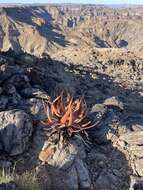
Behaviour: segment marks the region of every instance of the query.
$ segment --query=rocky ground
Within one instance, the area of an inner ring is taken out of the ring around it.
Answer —
[[[74,190],[81,189],[106,190],[143,190],[143,97],[142,78],[143,62],[141,58],[137,60],[134,56],[130,59],[121,58],[109,59],[103,62],[99,56],[95,60],[93,64],[83,65],[60,61],[52,59],[47,55],[42,58],[38,58],[25,53],[17,54],[12,51],[0,53],[0,153],[0,167],[6,169],[15,167],[15,171],[20,174],[27,170],[36,172],[38,182],[42,185],[42,189]],[[41,164],[38,158],[38,155],[44,145],[45,139],[40,121],[45,117],[43,107],[42,100],[49,100],[50,97],[55,98],[62,91],[68,92],[75,97],[84,96],[90,109],[89,118],[94,122],[99,121],[98,125],[94,128],[87,131],[89,138],[89,145],[87,146],[79,139],[71,139],[71,146],[66,148],[60,145],[57,150],[54,157],[45,164]],[[16,184],[12,183],[10,188],[6,185],[0,186],[0,189],[17,189]]]

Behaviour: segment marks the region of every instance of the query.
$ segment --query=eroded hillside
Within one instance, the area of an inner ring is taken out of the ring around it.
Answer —
[[[29,6],[9,7],[1,8],[0,15],[0,50],[8,50],[10,47],[16,51],[20,51],[22,50],[32,54],[39,55],[46,53],[56,52],[60,49],[64,49],[68,47],[75,48],[91,47],[102,48],[124,48],[129,50],[134,51],[142,52],[143,46],[142,47],[143,41],[143,33],[142,31],[143,21],[142,17],[143,13],[143,7],[139,8],[119,9],[112,9],[104,6],[72,5],[45,5],[41,6]]]

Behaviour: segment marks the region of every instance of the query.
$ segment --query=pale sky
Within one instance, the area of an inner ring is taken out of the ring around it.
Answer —
[[[4,0],[6,1],[0,0],[0,3],[80,3],[95,4],[143,4],[143,0]]]
[[[0,3],[82,3],[87,4],[85,3],[90,4],[143,4],[143,0],[0,0]]]

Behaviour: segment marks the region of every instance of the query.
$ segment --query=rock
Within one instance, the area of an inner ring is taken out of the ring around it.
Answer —
[[[113,169],[113,174],[118,177],[121,177],[122,175],[122,173],[116,169]]]
[[[110,143],[110,141],[115,133],[118,126],[117,120],[118,122],[118,117],[115,111],[111,109],[108,109],[103,116],[101,116],[99,120],[97,120],[97,117],[95,122],[98,121],[99,121],[99,122],[95,127],[88,130],[88,135],[92,143],[93,142],[100,144],[106,144]],[[95,114],[94,117],[95,119]]]
[[[101,161],[98,162],[98,167],[101,168],[107,167],[106,166],[105,162]]]
[[[118,143],[118,145],[122,147],[122,148],[126,147],[126,145],[124,141],[119,140]]]
[[[98,121],[105,115],[107,111],[107,107],[105,105],[101,104],[96,104],[93,106],[92,107],[89,114],[89,119],[90,119],[94,122]]]
[[[11,156],[17,155],[23,153],[27,147],[28,145],[29,138],[31,137],[33,128],[32,125],[31,121],[29,117],[24,111],[16,110],[12,110],[10,111],[6,111],[0,112],[0,136],[3,148],[4,151]]]
[[[135,161],[135,169],[137,173],[139,176],[143,176],[143,159],[138,159],[136,160]]]
[[[107,98],[104,102],[103,104],[107,106],[114,107],[116,107],[120,109],[120,110],[124,110],[124,106],[122,102],[117,99],[119,98],[115,97],[110,97],[112,98]]]
[[[138,183],[138,179],[140,179],[140,177],[137,177],[134,175],[135,176],[131,176],[130,179],[130,186],[129,190],[135,190],[135,187]],[[137,190],[137,189],[136,188],[136,190]]]
[[[17,90],[13,84],[9,82],[9,80],[6,82],[5,82],[3,86],[4,86],[3,90],[3,94],[4,94],[8,101],[8,102],[7,105],[8,103],[8,108],[12,106],[16,106],[19,102],[20,104],[21,97],[17,91]]]
[[[99,190],[109,190],[116,189],[117,185],[118,185],[118,181],[116,176],[110,173],[106,172],[102,172],[98,178],[97,177],[96,184],[96,189]]]
[[[28,76],[23,74],[16,74],[12,76],[7,82],[10,84],[14,84],[15,87],[18,92],[23,89],[25,88],[29,88],[30,87],[29,80]]]
[[[45,157],[46,161],[49,165],[53,166],[67,173],[68,180],[68,184],[69,188],[67,188],[73,190],[84,189],[90,189],[91,187],[91,183],[88,171],[84,162],[83,164],[83,158],[84,160],[86,156],[82,140],[77,138],[76,137],[70,140],[69,140],[68,144],[64,144],[63,141],[62,137],[61,136],[59,143],[56,145],[50,145],[50,143],[49,141],[45,142],[45,144],[42,151],[41,152],[39,158],[44,161],[43,158]],[[48,155],[46,158],[45,156],[46,154]]]
[[[78,177],[77,172],[75,167],[72,167],[70,171],[67,173],[68,179],[67,183],[68,181],[68,189],[71,190],[78,190],[79,186],[78,188]]]
[[[107,110],[106,106],[102,104],[94,104],[96,105],[92,106],[92,108],[90,112],[91,113],[99,113],[99,112],[103,114],[104,114]]]
[[[125,105],[125,109],[132,112],[141,113],[142,115],[143,111],[143,103],[141,102],[132,102],[128,104],[127,102]]]
[[[88,190],[88,189],[90,190],[91,188],[91,179],[90,181],[89,173],[85,165],[81,159],[77,159],[75,163],[76,171],[77,169],[77,174],[79,182],[79,185],[80,189],[84,189]]]
[[[27,101],[27,109],[28,107],[31,115],[32,113],[34,120],[39,120],[37,121],[47,119],[47,116],[44,109],[43,103],[41,99],[31,98],[29,98],[31,99]]]
[[[0,99],[0,110],[2,110],[6,108],[8,102],[8,98],[5,96],[1,96]]]
[[[132,130],[135,131],[142,131],[143,129],[143,125],[135,124],[133,125],[132,126]]]
[[[95,156],[97,161],[104,161],[104,163],[107,159],[106,155],[102,153],[98,153],[98,152],[93,155]]]
[[[62,190],[66,190],[71,188],[68,188],[68,181],[67,176],[68,174],[52,166],[48,165],[42,165],[38,167],[37,168],[36,175],[38,180],[41,185],[43,190],[57,190],[55,189]]]
[[[40,98],[41,99],[37,98],[29,98],[25,100],[23,98],[20,102],[20,103],[19,107],[24,110],[31,115],[31,116],[34,121],[43,121],[47,119],[47,115],[44,108],[43,100]]]
[[[142,158],[143,156],[143,146],[133,145],[134,146],[130,146],[129,149],[131,153],[132,154],[139,158]]]
[[[0,190],[18,190],[18,187],[15,182],[10,182],[6,184],[3,184],[5,183],[0,184]]]
[[[24,72],[22,68],[15,64],[11,63],[10,65],[7,63],[2,65],[1,64],[0,71],[4,72],[2,73],[2,77],[0,82],[2,82],[6,80],[10,81],[9,82],[9,83],[14,84],[15,81],[14,80],[13,76],[15,75],[19,76],[23,74],[23,72]]]
[[[119,138],[121,139],[119,140],[122,140],[131,145],[143,145],[143,131],[136,131],[138,132],[133,132],[127,133],[123,135],[122,134]]]
[[[137,181],[134,185],[134,187],[133,185],[134,190],[142,190],[143,188],[143,181],[139,180],[137,180]]]
[[[8,82],[7,86],[5,83],[3,92],[8,95],[11,95],[16,94],[16,89],[14,85],[13,84],[9,84]]]
[[[3,168],[7,169],[11,167],[12,166],[12,162],[5,160],[0,160],[0,167]]]
[[[0,87],[0,95],[1,95],[3,91],[2,87]]]
[[[23,89],[21,92],[22,95],[27,98],[35,98],[50,100],[50,98],[45,91],[42,90],[37,88],[25,88],[27,89]]]
[[[8,96],[8,105],[9,107],[13,107],[17,106],[20,102],[21,100],[21,96],[17,93],[15,94],[10,95],[12,96]]]
[[[111,186],[110,181],[108,177],[105,173],[102,173],[98,178],[96,181],[96,185],[95,185],[97,190],[107,190],[111,189]]]
[[[17,64],[21,64],[23,62],[28,63],[26,64],[36,63],[37,59],[36,57],[29,54],[21,53],[18,57],[16,54],[15,58],[16,56],[16,62]]]
[[[73,139],[69,141],[68,145],[65,146],[63,143],[62,138],[61,138],[57,146],[52,147],[50,147],[55,149],[54,154],[46,160],[47,163],[51,165],[59,168],[66,171],[67,170],[71,167],[72,167],[73,163],[74,163],[76,158],[84,159],[86,155],[85,156],[85,152],[83,144],[79,139],[73,138]],[[44,146],[43,149],[44,150],[47,146],[48,148],[48,142],[50,141],[46,141]],[[50,152],[50,149],[49,150]]]

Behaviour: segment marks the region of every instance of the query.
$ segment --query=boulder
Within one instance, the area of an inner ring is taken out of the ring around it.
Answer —
[[[6,111],[0,112],[0,136],[1,142],[3,149],[8,155],[13,156],[23,153],[26,149],[28,145],[29,138],[31,137],[33,128],[32,125],[32,123],[29,117],[24,111],[18,110],[12,110],[10,111]]]
[[[89,172],[85,163],[84,160],[86,157],[85,150],[83,144],[83,143],[80,138],[74,137],[72,140],[71,138],[67,144],[64,143],[62,137],[61,137],[58,144],[56,145],[55,146],[50,144],[49,141],[45,142],[45,144],[39,156],[40,160],[44,161],[50,165],[59,169],[63,171],[67,174],[67,178],[69,190],[87,189],[91,189],[91,181],[89,176]],[[46,156],[47,154],[47,158]]]

